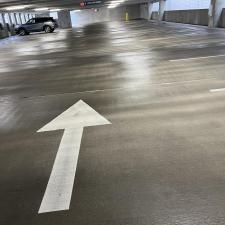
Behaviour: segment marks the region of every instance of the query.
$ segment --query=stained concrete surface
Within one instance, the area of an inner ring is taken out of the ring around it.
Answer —
[[[58,31],[52,34],[37,34],[24,37],[15,37],[0,42],[0,192],[0,224],[7,225],[153,225],[216,225],[225,224],[225,92],[209,93],[210,89],[225,88],[224,57],[198,58],[208,56],[225,55],[225,30],[212,29],[188,25],[158,24],[145,21],[136,21],[126,23],[122,22],[96,24],[75,30]],[[43,214],[37,214],[48,181],[63,131],[40,133],[35,132],[81,98],[110,121],[112,125],[85,128],[82,141],[70,210]]]

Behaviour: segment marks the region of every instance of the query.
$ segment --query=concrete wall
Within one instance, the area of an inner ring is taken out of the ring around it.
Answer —
[[[166,3],[166,11],[184,10],[202,9],[208,9],[210,4],[210,0],[167,0]]]
[[[148,19],[149,14],[148,9],[148,4],[147,3],[145,4],[141,4],[140,7],[140,17],[143,19]]]
[[[102,7],[97,10],[91,9],[87,9],[79,11],[71,11],[71,15],[72,25],[74,27],[78,27],[93,23],[108,21],[114,21],[125,20],[125,14],[128,13],[129,17],[130,20],[142,18],[140,16],[140,6],[139,4],[135,4],[133,5],[126,5],[119,7],[118,7],[111,9],[105,8],[107,7]]]
[[[40,13],[35,16],[37,17],[49,17],[50,15],[50,13],[48,12],[44,13]]]
[[[219,23],[219,27],[224,28],[225,28],[225,9],[223,9],[222,12]]]
[[[4,29],[0,29],[0,39],[1,39],[5,38],[9,36],[8,33],[8,31]]]
[[[151,19],[154,20],[158,20],[159,16],[159,13],[157,12],[152,12],[152,14]]]
[[[101,22],[105,21],[109,21],[109,10],[106,9],[102,7],[103,8],[99,8],[97,11],[93,9],[87,9],[79,11],[71,11],[71,16],[72,26],[75,27],[79,27],[93,23]]]
[[[132,5],[126,5],[112,9],[109,12],[109,18],[111,21],[120,20],[125,20],[125,16],[126,12],[127,12],[129,16],[129,20],[139,19],[141,18],[140,11],[140,4],[134,4]]]
[[[203,25],[207,26],[208,24],[208,10],[206,9],[199,9],[195,10],[183,10],[171,11],[167,11],[164,13],[164,17],[163,19],[164,21],[180,23],[192,24],[199,25]]]
[[[223,0],[212,0],[210,1],[209,14],[209,27],[219,27],[220,25],[221,18],[223,10],[223,9],[225,6],[225,1]]]

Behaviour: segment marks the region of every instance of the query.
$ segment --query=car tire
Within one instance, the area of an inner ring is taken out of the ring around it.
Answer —
[[[52,28],[49,26],[45,26],[44,29],[45,33],[51,33],[52,32]]]
[[[25,36],[27,33],[25,29],[21,29],[18,31],[18,35],[21,36]]]

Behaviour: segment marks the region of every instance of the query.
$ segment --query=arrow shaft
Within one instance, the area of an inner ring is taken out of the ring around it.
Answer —
[[[40,213],[63,210],[68,210],[69,208],[72,194],[77,164],[81,141],[83,132],[83,128],[70,129],[66,129],[61,140],[60,144],[55,160],[53,167],[48,183],[39,211]]]

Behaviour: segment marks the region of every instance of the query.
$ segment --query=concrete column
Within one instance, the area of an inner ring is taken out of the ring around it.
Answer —
[[[211,27],[218,27],[219,25],[220,20],[223,8],[224,6],[225,8],[225,1],[223,0],[211,0],[209,8],[209,17],[208,26]]]
[[[4,16],[4,14],[0,12],[0,17],[2,22],[3,30],[0,30],[0,39],[3,38],[9,37],[8,36],[8,32],[6,28],[6,22]]]
[[[23,13],[24,20],[25,24],[27,21],[25,13]]]
[[[66,10],[62,10],[64,11],[59,11],[58,14],[58,21],[59,27],[63,29],[70,28],[72,27],[71,19],[70,15],[70,11]]]
[[[158,15],[159,13],[158,18],[158,20],[161,21],[163,20],[163,18],[166,6],[166,0],[160,0],[159,3],[159,10]]]
[[[11,13],[8,13],[9,20],[10,24],[9,31],[10,29],[9,33],[10,31],[9,36],[11,35],[14,35],[15,33],[15,31],[13,25],[14,24],[11,16],[12,16]]]
[[[19,21],[20,19],[19,23],[22,24],[22,20],[21,13],[19,13]]]
[[[14,16],[14,14],[13,13],[9,13],[12,24],[13,25],[14,24],[15,26],[16,22]]]
[[[4,13],[1,13],[2,20],[3,24],[3,27],[6,27],[6,23]]]
[[[150,3],[149,1],[148,6],[148,20],[151,20],[153,9],[153,3]]]
[[[13,13],[15,23],[17,26],[18,23],[16,15],[16,13]]]
[[[11,14],[9,12],[8,15],[10,24],[8,25],[12,26],[13,24],[12,17],[11,19]]]

